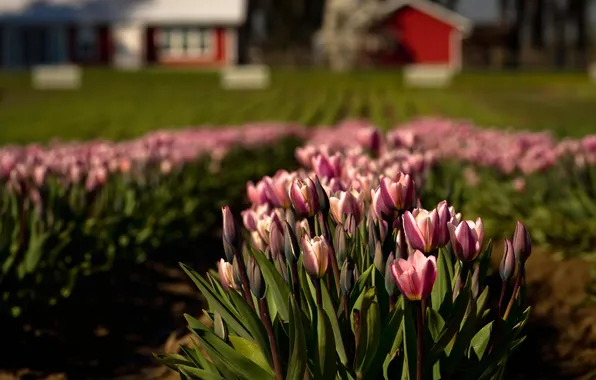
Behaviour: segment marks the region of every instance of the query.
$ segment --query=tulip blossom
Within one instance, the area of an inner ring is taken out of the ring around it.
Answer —
[[[410,175],[399,172],[395,177],[395,181],[387,177],[383,177],[380,181],[379,187],[377,191],[380,195],[375,194],[376,199],[375,212],[378,208],[377,217],[388,212],[393,213],[405,210],[411,206],[415,197],[414,184],[410,176]]]
[[[325,274],[327,272],[329,259],[329,247],[327,242],[323,236],[316,236],[310,240],[308,237],[304,236],[302,240],[303,258],[304,267],[308,274],[318,279],[322,278]]]
[[[457,226],[450,222],[446,224],[449,230],[453,250],[458,259],[464,262],[471,262],[477,258],[482,248],[484,236],[484,226],[481,218],[477,218],[476,221],[472,221],[468,220],[460,222]]]
[[[409,246],[413,250],[419,250],[424,253],[428,253],[432,252],[438,248],[440,228],[439,223],[439,218],[437,210],[428,211],[424,209],[418,208],[411,211],[413,212],[406,211],[403,216],[403,224],[405,236]]]
[[[434,256],[425,257],[423,253],[417,250],[406,260],[400,258],[394,261],[391,268],[392,273],[397,285],[404,297],[412,301],[417,301],[425,299],[430,295],[436,279],[437,273],[436,264],[436,260]]]
[[[221,258],[218,264],[218,271],[222,287],[226,290],[231,287],[236,288],[236,284],[234,278],[233,265]]]
[[[363,219],[364,205],[363,195],[361,192],[355,197],[352,192],[348,191],[344,192],[340,192],[334,195],[329,198],[332,219],[337,223],[342,225],[348,234],[353,234],[355,230]]]
[[[313,217],[319,210],[320,206],[315,184],[309,177],[305,182],[299,179],[292,183],[289,193],[289,197],[292,205],[299,217]]]

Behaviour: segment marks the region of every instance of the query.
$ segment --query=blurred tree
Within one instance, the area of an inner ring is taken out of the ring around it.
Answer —
[[[550,0],[550,4],[554,33],[554,63],[555,67],[561,68],[565,67],[567,60],[567,38],[568,4],[566,1],[554,0]]]
[[[506,63],[508,67],[519,67],[522,43],[522,37],[525,24],[526,26],[527,6],[527,0],[515,0],[514,7],[515,12],[514,19],[507,38],[509,52],[507,61]]]
[[[545,12],[546,14],[545,0],[533,0],[531,27],[531,40],[532,48],[542,51],[545,46],[545,37],[544,39],[545,31]]]
[[[570,15],[573,19],[576,30],[576,35],[575,48],[577,55],[578,63],[582,68],[586,66],[588,58],[588,49],[589,41],[588,34],[589,32],[587,26],[588,24],[587,19],[589,15],[589,0],[569,0],[569,7]]]

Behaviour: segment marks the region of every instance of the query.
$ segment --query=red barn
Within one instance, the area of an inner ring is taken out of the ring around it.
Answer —
[[[382,6],[380,14],[380,21],[372,28],[371,33],[385,37],[385,43],[383,49],[368,53],[374,64],[381,66],[395,66],[419,64],[433,64],[447,65],[454,70],[460,70],[462,65],[462,40],[471,32],[471,21],[464,17],[438,4],[425,0],[389,0]]]
[[[237,63],[238,29],[246,19],[246,0],[24,0],[0,0],[0,67],[17,68],[43,64],[74,63],[84,65],[140,66],[147,64],[170,66],[219,67]]]

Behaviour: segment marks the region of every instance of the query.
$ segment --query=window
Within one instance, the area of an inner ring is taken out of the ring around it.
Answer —
[[[169,57],[184,58],[192,57],[199,58],[209,56],[213,54],[213,48],[214,36],[211,30],[193,27],[168,27],[160,29],[160,50],[161,54]]]
[[[98,43],[97,38],[97,34],[95,28],[91,26],[83,26],[78,28],[77,35],[77,56],[79,60],[84,61],[91,61],[97,59],[97,47]]]

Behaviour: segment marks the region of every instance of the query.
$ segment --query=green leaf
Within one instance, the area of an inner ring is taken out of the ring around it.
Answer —
[[[357,300],[368,287],[370,285],[369,282],[372,276],[372,272],[376,269],[374,265],[370,265],[367,270],[362,273],[359,277],[354,286],[350,295],[350,305],[352,305],[352,310],[357,302]]]
[[[403,297],[400,297],[398,301],[384,322],[385,326],[382,331],[375,356],[366,374],[366,378],[379,378],[385,360],[391,357],[395,351],[392,349],[395,341],[399,339],[401,342],[402,336],[398,331],[402,323],[404,313],[403,306]]]
[[[230,291],[230,297],[238,312],[242,320],[245,324],[260,349],[261,352],[265,357],[271,368],[273,367],[273,360],[271,356],[271,352],[267,332],[261,320],[257,314],[237,291]]]
[[[177,369],[189,379],[206,380],[226,380],[218,374],[213,373],[206,370],[199,369],[197,368],[184,365],[179,365]]]
[[[253,342],[247,340],[241,337],[235,336],[229,336],[230,343],[236,350],[238,352],[251,360],[267,371],[272,373],[273,371],[267,360],[263,355],[258,346]]]
[[[361,313],[361,322],[363,322],[360,329],[361,334],[359,341],[360,346],[356,353],[355,369],[358,378],[366,378],[366,374],[375,358],[379,345],[381,334],[381,320],[379,304],[375,294],[370,300],[370,302],[364,301]]]
[[[301,312],[294,297],[290,295],[290,319],[289,323],[290,329],[290,345],[291,349],[290,354],[290,358],[288,364],[288,370],[286,380],[303,380],[307,365],[307,358],[305,333],[302,322]]]
[[[476,304],[477,302],[477,309],[478,317],[480,318],[483,316],[484,312],[484,308],[488,299],[489,290],[489,286],[485,287],[483,291],[478,298]]]
[[[476,331],[476,326],[478,319],[477,317],[476,304],[471,298],[469,304],[469,310],[465,313],[467,314],[460,332],[456,337],[453,347],[449,353],[448,357],[442,364],[442,369],[447,378],[450,378],[457,370],[461,361],[464,357],[469,346],[471,340],[474,336]]]
[[[323,308],[327,314],[331,325],[335,342],[335,346],[338,355],[342,364],[347,365],[348,361],[340,328],[339,323],[335,309],[328,291],[326,287],[322,285],[321,289]]]
[[[427,323],[429,331],[430,331],[433,342],[437,342],[444,327],[445,323],[443,319],[439,313],[435,310],[431,308],[427,308],[426,314],[427,316]]]
[[[284,279],[272,263],[268,260],[264,254],[256,250],[252,249],[251,251],[258,264],[269,291],[278,310],[278,312],[283,321],[287,322],[289,319],[289,299],[290,291]]]
[[[437,265],[437,277],[431,295],[432,308],[441,312],[444,316],[452,305],[452,279],[448,267],[452,265],[446,258],[444,249],[439,250]]]
[[[246,327],[241,321],[237,312],[231,309],[222,302],[221,298],[212,291],[206,281],[195,272],[195,271],[183,264],[180,264],[182,268],[192,280],[194,282],[208,302],[210,310],[217,311],[236,333],[247,339],[254,339]]]
[[[493,321],[484,326],[472,339],[470,343],[471,350],[474,352],[479,360],[483,358],[485,352],[488,345],[490,341],[492,331]]]
[[[317,317],[318,354],[319,366],[322,380],[335,378],[337,371],[337,364],[335,342],[330,322],[326,312],[322,308],[318,308]]]
[[[216,364],[219,370],[222,370],[222,367],[230,371],[239,377],[248,380],[260,378],[273,380],[274,376],[272,372],[265,369],[260,366],[228,345],[211,332],[206,330],[198,329],[194,329],[195,334],[199,339],[203,348],[207,351],[209,356]]]
[[[512,353],[525,341],[526,337],[526,336],[523,337],[513,341],[510,348],[510,353]]]
[[[427,355],[428,364],[431,364],[438,360],[439,355],[443,352],[452,339],[459,330],[467,309],[471,294],[469,284],[461,290],[456,299],[453,305],[451,312],[448,317],[442,330],[430,351],[429,355]]]
[[[161,355],[153,354],[154,358],[160,363],[176,371],[178,365],[192,365],[193,363],[182,355],[176,354]]]

